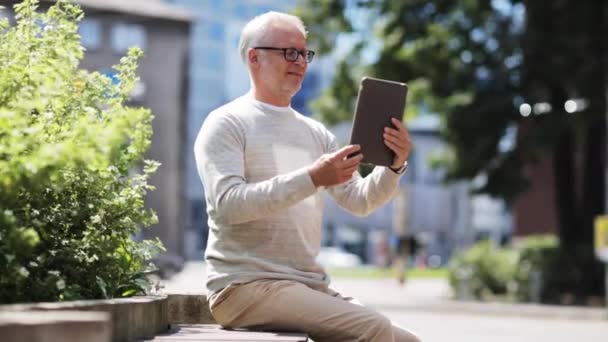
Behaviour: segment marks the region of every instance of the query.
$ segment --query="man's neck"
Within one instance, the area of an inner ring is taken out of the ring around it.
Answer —
[[[261,102],[280,107],[285,107],[289,106],[291,101],[291,97],[283,97],[268,93],[260,90],[255,87],[252,87],[251,92],[254,98],[255,99]]]

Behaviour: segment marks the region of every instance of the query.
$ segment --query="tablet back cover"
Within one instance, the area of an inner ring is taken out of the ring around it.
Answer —
[[[384,143],[383,133],[385,127],[395,127],[389,119],[393,117],[401,121],[404,113],[407,91],[407,84],[368,77],[364,77],[361,81],[355,110],[354,121],[352,130],[350,144],[359,144],[364,157],[362,162],[376,165],[389,166],[393,163],[394,153]]]

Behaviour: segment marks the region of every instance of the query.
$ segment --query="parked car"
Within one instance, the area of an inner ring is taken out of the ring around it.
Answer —
[[[322,247],[320,252],[317,257],[317,261],[325,268],[342,268],[355,267],[359,266],[363,263],[361,259],[358,255],[345,251],[338,247]]]

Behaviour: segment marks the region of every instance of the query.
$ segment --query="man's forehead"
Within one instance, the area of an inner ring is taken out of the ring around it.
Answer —
[[[271,25],[267,31],[267,36],[271,43],[280,44],[306,44],[306,39],[303,33],[296,27],[287,23],[283,24],[284,23],[278,24],[279,23]]]

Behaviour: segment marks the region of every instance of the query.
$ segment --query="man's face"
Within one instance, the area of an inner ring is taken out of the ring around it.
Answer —
[[[283,51],[275,50],[257,50],[258,56],[260,56],[260,67],[259,72],[262,85],[265,89],[278,96],[287,96],[291,97],[297,93],[301,87],[302,82],[307,69],[307,64],[302,55],[298,56],[297,60],[292,62],[286,60]],[[307,48],[306,40],[303,34],[294,27],[284,25],[271,28],[271,35],[267,45],[278,48],[293,48],[303,51]]]

